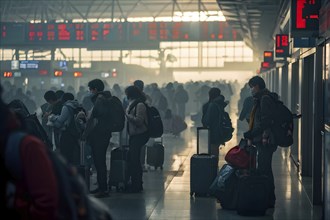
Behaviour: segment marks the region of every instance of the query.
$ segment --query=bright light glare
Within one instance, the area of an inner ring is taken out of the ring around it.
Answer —
[[[175,16],[159,17],[133,17],[127,18],[127,21],[132,22],[143,22],[164,21],[180,21],[184,22],[201,21],[226,21],[226,19],[221,11],[200,11],[202,12],[195,11],[191,11],[183,12],[177,11],[172,14]],[[110,22],[113,20],[110,18],[88,18],[87,20],[83,19],[73,19],[72,21],[73,23],[90,22]],[[113,22],[125,22],[125,18],[115,18],[114,17]],[[30,23],[40,23],[43,21],[39,20],[31,20]],[[67,20],[59,19],[61,20],[56,20],[57,23],[68,22],[68,20]]]

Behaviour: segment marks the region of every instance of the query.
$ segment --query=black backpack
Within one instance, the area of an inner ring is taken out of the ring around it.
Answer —
[[[114,96],[113,96],[109,99],[110,103],[110,109],[112,118],[111,122],[112,120],[111,128],[110,128],[112,132],[118,132],[122,131],[125,125],[125,112],[122,103],[118,97]]]
[[[157,138],[162,136],[163,134],[163,124],[162,119],[157,108],[153,106],[150,106],[144,103],[146,107],[147,113],[148,123],[147,127],[148,129],[149,137],[153,138]]]
[[[97,117],[99,121],[98,126],[103,129],[102,130],[114,132],[118,132],[122,131],[125,125],[125,112],[123,108],[122,103],[119,99],[119,98],[115,96],[110,96],[112,97],[104,97],[100,99],[100,108],[97,114],[101,117]]]
[[[222,118],[220,121],[221,133],[222,140],[223,142],[227,142],[230,141],[233,135],[234,128],[233,128],[231,120],[229,114],[225,111],[223,111]]]
[[[278,100],[277,100],[273,98],[275,105],[273,113],[272,123],[271,130],[274,136],[275,144],[281,147],[288,147],[292,145],[293,143],[293,131],[294,127],[293,120],[293,115],[291,111],[286,107],[282,101]]]
[[[17,100],[14,100],[8,104],[8,107],[13,110],[22,123],[25,128],[26,132],[40,139],[49,149],[53,149],[53,145],[47,134],[47,133],[44,128],[41,124],[36,114],[37,113],[31,114],[30,114],[24,103],[22,101],[15,99]]]

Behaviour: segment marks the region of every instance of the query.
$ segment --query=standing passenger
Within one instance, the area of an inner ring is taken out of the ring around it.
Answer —
[[[202,122],[203,126],[208,127],[209,129],[210,135],[210,139],[209,141],[211,149],[211,154],[216,156],[217,160],[219,157],[219,146],[224,143],[223,139],[220,134],[221,134],[221,130],[220,121],[223,118],[224,110],[227,104],[224,100],[224,96],[221,95],[221,92],[219,88],[212,87],[209,91],[209,101],[203,105],[202,113],[203,111]]]
[[[143,191],[143,186],[142,175],[143,175],[140,157],[141,148],[148,142],[149,138],[147,127],[148,120],[147,118],[146,105],[145,103],[146,99],[143,95],[141,91],[135,86],[128,86],[125,91],[129,102],[126,114],[127,120],[128,122],[127,131],[129,135],[129,172],[131,179],[131,186],[128,187],[128,193],[135,193]]]
[[[3,156],[1,153],[0,162],[1,175],[0,182],[0,212],[4,219],[17,219],[28,220],[32,219],[37,220],[42,220],[46,219],[51,220],[55,220],[56,215],[59,205],[59,199],[57,181],[51,162],[48,156],[46,147],[40,140],[33,136],[29,135],[22,138],[20,145],[20,164],[24,174],[22,179],[12,181],[12,177],[9,175],[9,171],[5,167]],[[14,132],[22,130],[22,126],[20,120],[14,115],[4,103],[1,97],[2,92],[2,88],[0,84],[0,145],[1,151],[4,150],[10,134]],[[14,201],[8,201],[7,186],[9,180],[11,180],[15,186],[16,190]],[[8,203],[10,202],[12,207],[8,207]]]
[[[99,79],[94,79],[89,82],[88,85],[90,92],[93,93],[92,97],[92,101],[94,104],[91,114],[87,122],[86,128],[83,137],[91,147],[92,151],[92,155],[97,174],[97,178],[98,188],[90,192],[96,197],[100,198],[109,196],[108,188],[107,183],[107,175],[106,154],[111,136],[111,131],[109,123],[111,115],[107,114],[109,110],[104,108],[104,102],[111,97],[110,91],[104,91],[104,83]]]
[[[260,76],[255,76],[250,79],[248,83],[251,89],[251,92],[254,99],[254,105],[251,113],[249,127],[249,131],[245,132],[244,136],[248,141],[249,145],[253,144],[257,147],[258,155],[258,169],[260,172],[268,177],[270,190],[268,206],[272,209],[274,207],[276,198],[275,195],[275,191],[274,178],[272,170],[272,159],[273,153],[278,147],[273,143],[271,143],[272,138],[271,129],[272,118],[271,118],[275,103],[273,99],[278,99],[278,97],[269,92],[266,88],[264,80]]]

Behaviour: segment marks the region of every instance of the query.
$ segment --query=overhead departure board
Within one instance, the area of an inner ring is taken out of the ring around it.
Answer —
[[[35,23],[33,24],[28,24],[27,27],[26,41],[29,42],[55,43],[66,42],[87,42],[86,33],[86,23]]]
[[[55,47],[84,47],[91,48],[95,47],[106,48],[111,48],[132,47],[136,49],[145,47],[148,45],[159,47],[159,42],[164,41],[240,41],[243,39],[225,22],[100,22],[96,23],[0,23],[1,32],[0,47],[10,47],[21,46],[28,47],[32,46]]]

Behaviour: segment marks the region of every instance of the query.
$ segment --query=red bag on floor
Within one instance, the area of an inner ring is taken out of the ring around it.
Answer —
[[[225,157],[225,159],[228,163],[237,168],[243,169],[247,169],[251,167],[251,168],[255,168],[255,155],[251,155],[245,148],[247,146],[242,146],[241,142],[242,143],[243,142],[242,139],[239,145],[232,148],[228,151]]]

